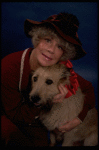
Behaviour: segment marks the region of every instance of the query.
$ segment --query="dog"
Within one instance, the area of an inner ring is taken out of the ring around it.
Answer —
[[[62,103],[53,103],[53,97],[57,94],[59,93],[58,86],[61,82],[64,85],[69,85],[70,83],[69,78],[71,74],[70,73],[70,69],[66,68],[66,66],[62,64],[55,64],[55,65],[47,67],[41,67],[36,70],[36,71],[32,73],[32,77],[31,79],[32,85],[31,90],[29,95],[30,101],[34,101],[33,102],[36,107],[40,107],[41,111],[40,112],[39,118],[40,120],[49,131],[50,129],[50,146],[55,146],[57,140],[58,141],[62,141],[62,146],[79,146],[78,142],[79,143],[83,143],[83,146],[96,146],[98,143],[98,125],[97,120],[98,122],[97,114],[97,110],[94,108],[88,111],[87,115],[82,123],[70,131],[68,132],[62,133],[58,131],[59,124],[73,119],[76,118],[83,108],[84,100],[84,95],[79,86],[78,89],[75,95],[74,94],[68,98],[64,99]]]

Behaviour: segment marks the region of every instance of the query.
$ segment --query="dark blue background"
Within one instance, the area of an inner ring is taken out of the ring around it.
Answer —
[[[74,61],[72,61],[74,68],[75,72],[76,72],[84,78],[91,82],[93,85],[95,90],[96,100],[96,105],[98,100],[98,94],[97,96],[98,90],[97,84],[98,80],[98,52],[97,35],[98,9],[98,4],[95,2],[6,2],[1,4],[1,50],[2,58],[7,55],[13,52],[20,51],[32,46],[31,40],[25,36],[23,27],[25,19],[30,19],[34,20],[39,21],[43,20],[50,16],[50,15],[57,14],[64,11],[76,15],[80,23],[80,26],[78,31],[78,35],[83,45],[83,49],[87,52],[86,56],[78,60]]]

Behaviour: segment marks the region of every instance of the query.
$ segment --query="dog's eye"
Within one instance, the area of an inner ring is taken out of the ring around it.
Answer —
[[[38,78],[36,77],[33,78],[34,82],[36,82]]]
[[[54,82],[50,79],[47,79],[46,82],[46,84],[50,85]]]

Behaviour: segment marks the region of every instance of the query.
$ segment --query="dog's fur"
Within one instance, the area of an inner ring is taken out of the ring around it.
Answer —
[[[94,146],[98,144],[98,130],[97,119],[98,121],[97,114],[97,110],[94,108],[88,111],[87,115],[82,123],[75,128],[68,132],[62,133],[57,130],[58,127],[60,123],[64,123],[65,121],[69,121],[77,117],[83,108],[84,98],[84,96],[79,86],[78,90],[77,90],[75,95],[73,95],[68,98],[64,99],[62,103],[53,103],[52,101],[54,96],[59,93],[58,86],[61,82],[64,86],[66,84],[70,84],[69,79],[70,73],[68,69],[63,65],[59,64],[58,64],[48,67],[41,67],[39,68],[33,73],[32,78],[32,88],[30,94],[30,98],[31,102],[33,100],[35,105],[41,107],[40,119],[42,122],[47,128],[47,129],[51,131],[50,138],[51,142],[50,146],[54,146],[56,142],[56,140],[58,141],[63,140],[62,145],[63,146],[78,146],[78,141],[83,141],[83,145],[86,146]]]

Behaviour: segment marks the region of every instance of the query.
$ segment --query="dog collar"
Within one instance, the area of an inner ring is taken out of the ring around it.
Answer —
[[[68,60],[66,61],[61,61],[61,64],[64,64],[67,68],[71,68],[70,72],[71,74],[70,79],[69,77],[70,83],[70,85],[65,85],[65,86],[68,90],[68,92],[65,97],[66,98],[70,97],[70,95],[71,97],[73,93],[75,96],[77,89],[78,91],[79,84],[77,79],[77,75],[72,68],[73,67],[72,63]]]

